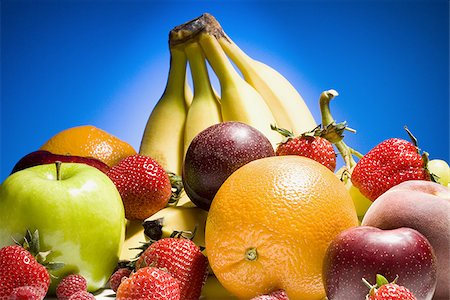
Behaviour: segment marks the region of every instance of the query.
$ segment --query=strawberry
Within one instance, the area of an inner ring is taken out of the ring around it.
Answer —
[[[107,174],[115,184],[122,198],[125,211],[125,215],[127,219],[143,220],[165,207],[170,199],[172,193],[172,189],[169,177],[161,165],[150,157],[137,154],[128,157],[120,161],[118,164],[111,168]]]
[[[153,267],[145,267],[138,270],[120,284],[116,294],[116,300],[123,300],[146,299],[151,300],[180,300],[180,293],[179,282],[167,272],[161,269]]]
[[[278,144],[276,151],[276,156],[293,155],[303,156],[314,160],[320,163],[329,169],[334,172],[336,165],[336,153],[333,147],[333,144],[326,139],[320,136],[316,136],[316,134],[320,134],[320,131],[316,129],[312,131],[304,133],[300,136],[296,136],[291,132],[285,129],[279,128],[273,125],[270,127],[286,137],[282,142]]]
[[[409,291],[406,287],[402,286],[396,284],[398,277],[390,284],[387,279],[383,276],[378,274],[376,276],[377,283],[373,286],[364,279],[363,278],[363,282],[370,288],[370,293],[366,296],[366,300],[416,300],[416,298],[411,291]]]
[[[87,283],[86,279],[82,276],[78,274],[70,274],[62,279],[60,283],[58,285],[56,289],[56,295],[59,300],[67,300],[73,294],[79,291],[86,291],[87,289]]]
[[[46,294],[46,288],[43,286],[36,285],[38,286],[21,286],[14,288],[9,296],[8,300],[39,300],[44,299],[44,298]]]
[[[289,299],[285,291],[281,289],[277,290],[268,294],[262,295],[252,298],[252,300],[289,300]]]
[[[39,299],[43,299],[48,290],[50,283],[50,276],[46,268],[37,262],[34,256],[27,250],[21,246],[17,245],[13,245],[9,246],[6,246],[0,249],[0,299],[4,299],[10,296],[14,289],[23,286],[30,286],[38,289],[42,289]],[[15,294],[26,292],[25,288],[14,291]]]
[[[122,281],[129,277],[131,273],[131,270],[128,268],[119,268],[118,270],[114,272],[110,278],[110,285],[111,289],[115,292],[117,292],[117,290]]]
[[[411,134],[413,142],[409,142],[405,140],[397,138],[392,138],[384,141],[377,145],[359,160],[354,169],[351,176],[351,180],[354,186],[357,187],[364,196],[373,201],[390,188],[402,182],[409,180],[430,180],[431,178],[426,166],[428,160],[426,154],[421,155],[417,146],[417,142]]]
[[[136,269],[148,266],[152,266],[166,269],[174,278],[178,280],[181,293],[181,299],[190,300],[199,299],[202,288],[208,276],[208,261],[199,248],[193,241],[183,238],[163,238],[151,244],[140,256],[136,263]]]
[[[94,295],[84,290],[83,291],[79,291],[71,295],[68,299],[69,300],[94,300],[96,299]]]

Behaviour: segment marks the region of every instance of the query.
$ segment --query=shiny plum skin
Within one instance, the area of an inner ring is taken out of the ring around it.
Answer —
[[[182,174],[182,178],[185,191],[194,204],[203,209],[208,210],[217,191],[224,181],[237,169],[251,161],[262,158],[276,155],[269,140],[260,132],[256,129],[241,122],[229,121],[213,125],[200,132],[193,140],[188,148],[184,162]]]

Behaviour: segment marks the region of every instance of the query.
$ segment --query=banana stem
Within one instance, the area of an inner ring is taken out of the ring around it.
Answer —
[[[215,97],[211,84],[209,77],[204,54],[200,46],[196,43],[191,43],[185,46],[185,51],[190,65],[194,88],[194,96],[203,95],[209,98]]]
[[[206,32],[204,32],[199,35],[199,43],[204,51],[205,55],[213,69],[218,78],[221,85],[225,83],[232,84],[235,80],[236,76],[240,76],[234,68],[223,50],[220,45],[216,37]]]
[[[241,70],[245,70],[250,68],[250,63],[248,61],[252,59],[241,49],[224,33],[224,36],[219,36],[218,40],[221,46],[225,52],[230,58],[238,67]]]
[[[334,97],[339,95],[337,91],[330,89],[332,90],[325,91],[321,93],[319,103],[320,101],[320,108],[322,119],[322,127],[325,128],[329,125],[335,122],[334,118],[332,117],[329,105],[331,101]],[[354,155],[360,158],[362,157],[362,154],[355,150],[351,148],[341,139],[341,140],[334,143],[337,148],[342,156],[346,165],[347,169],[349,170],[356,165],[356,161],[353,159],[353,155]]]
[[[186,56],[182,47],[170,47],[170,67],[167,84],[165,89],[164,94],[170,94],[178,98],[184,98],[185,91],[186,77],[186,72],[187,60]]]

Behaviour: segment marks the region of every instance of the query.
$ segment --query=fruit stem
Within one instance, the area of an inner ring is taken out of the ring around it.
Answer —
[[[223,84],[233,84],[237,81],[234,79],[240,76],[237,72],[221,47],[217,39],[211,34],[207,32],[202,32],[198,38],[199,43],[204,51],[207,59],[219,80],[220,85],[223,91]]]
[[[169,42],[171,46],[185,43],[189,40],[195,40],[197,36],[201,33],[206,32],[206,33],[214,36],[219,39],[221,37],[226,37],[224,32],[222,28],[216,19],[212,15],[205,13],[200,16],[194,19],[183,24],[177,26],[172,29],[169,34]]]
[[[196,43],[190,43],[186,45],[185,50],[191,69],[191,71],[194,87],[194,96],[203,95],[209,99],[215,97],[211,83],[209,79],[208,72],[205,59],[205,56],[200,46]],[[202,97],[196,97],[202,99]]]
[[[364,278],[362,278],[362,282],[370,289],[371,289],[375,286],[373,285]]]
[[[56,171],[56,180],[59,181],[61,180],[61,166],[62,162],[60,161],[55,161]]]
[[[258,257],[258,254],[256,248],[252,247],[252,248],[247,249],[245,255],[245,259],[249,261],[256,261]]]
[[[331,89],[321,93],[319,102],[322,119],[322,128],[326,129],[336,123],[331,114],[330,105],[329,107],[330,102],[334,97],[339,95],[337,91],[333,89]],[[349,147],[341,138],[331,141],[337,148],[342,156],[346,165],[347,169],[350,170],[355,164],[356,166],[356,162],[353,158],[353,154],[359,158],[361,158],[363,155],[357,151]],[[342,130],[347,130],[352,132],[356,132],[352,129],[348,128],[345,126]]]
[[[170,47],[170,66],[167,84],[165,89],[164,94],[168,94],[171,93],[176,95],[176,99],[184,98],[186,78],[186,73],[187,59],[183,49],[179,46],[180,47]]]

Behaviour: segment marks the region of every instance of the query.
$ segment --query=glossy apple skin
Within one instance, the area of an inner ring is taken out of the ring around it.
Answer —
[[[16,172],[33,166],[52,163],[55,163],[56,161],[76,163],[84,163],[89,165],[95,167],[101,171],[106,174],[110,168],[106,164],[99,160],[91,157],[84,157],[78,156],[64,155],[54,154],[48,151],[44,150],[37,150],[26,155],[19,160],[12,169],[11,174]]]
[[[187,150],[182,171],[182,178],[185,191],[191,201],[199,207],[208,211],[212,201],[219,188],[228,177],[236,170],[247,163],[254,160],[275,155],[274,150],[269,140],[260,132],[256,129],[246,124],[239,122],[229,121],[210,126],[198,134],[193,140]]]
[[[376,199],[365,215],[362,221],[362,225],[372,226],[384,229],[392,229],[402,227],[407,227],[412,228],[418,231],[426,237],[432,245],[435,252],[438,264],[437,275],[438,280],[435,295],[433,299],[450,299],[450,199],[450,189],[440,184],[429,181],[417,180],[409,180],[393,187]]]
[[[333,240],[326,252],[323,269],[323,282],[329,300],[358,300],[365,299],[369,289],[362,283],[362,277],[370,282],[375,283],[376,274],[384,275],[389,281],[393,281],[398,274],[398,284],[406,286],[416,296],[417,300],[428,300],[432,298],[436,285],[436,258],[431,245],[425,237],[416,230],[409,228],[402,228],[391,230],[382,230],[378,228],[367,226],[358,226],[343,231]]]
[[[119,193],[111,180],[103,173],[96,168],[81,163],[61,163],[61,180],[56,180],[56,169],[55,164],[39,165],[16,172],[9,176],[0,187],[0,247],[7,245],[14,244],[13,238],[20,241],[23,237],[26,229],[39,230],[40,236],[41,251],[53,250],[47,260],[57,262],[63,262],[66,266],[56,271],[49,271],[58,278],[52,279],[49,294],[54,293],[56,286],[63,277],[70,273],[79,273],[87,279],[89,291],[94,291],[105,286],[118,261],[125,234],[125,224],[124,209]]]

